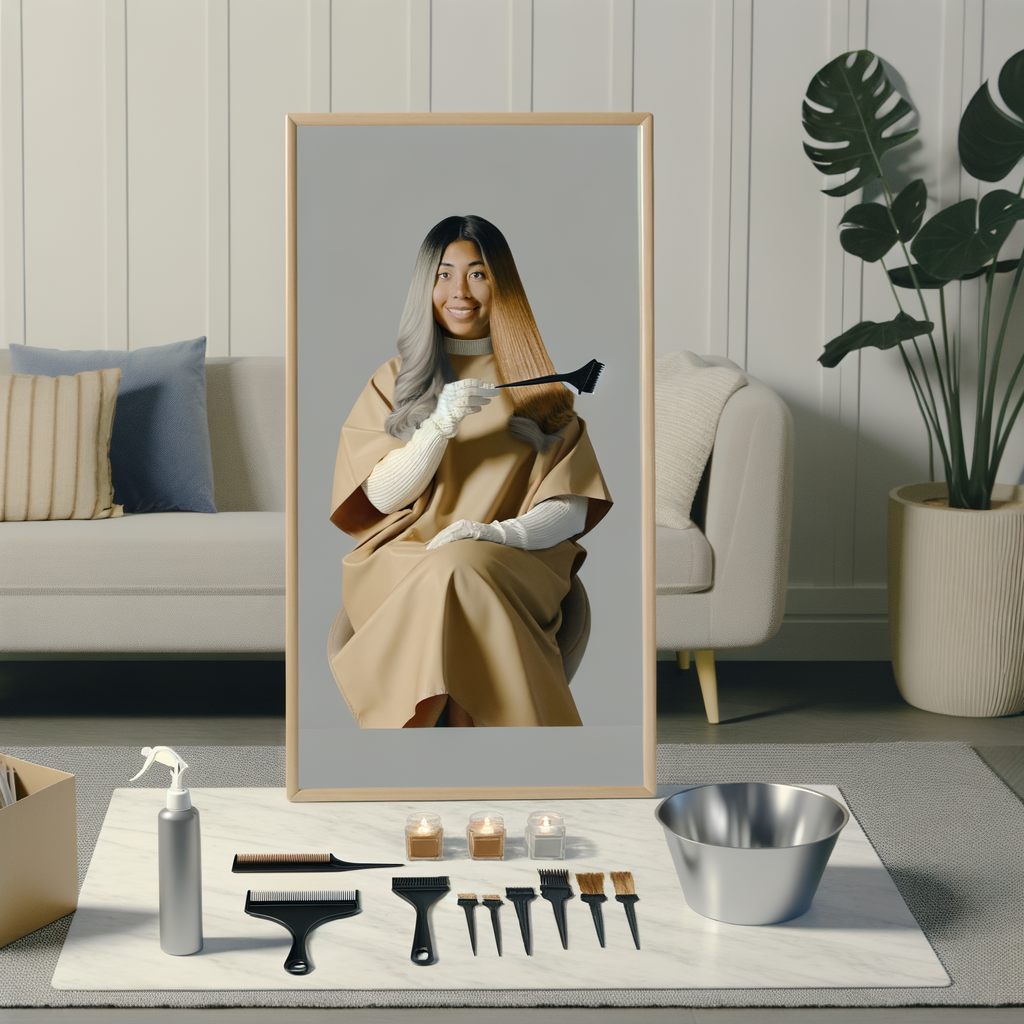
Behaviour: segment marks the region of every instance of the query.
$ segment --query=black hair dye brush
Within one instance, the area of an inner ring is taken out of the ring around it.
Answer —
[[[532,887],[506,887],[506,896],[515,907],[527,956],[532,956],[532,940],[529,904],[538,896]]]
[[[306,950],[306,940],[310,932],[320,925],[329,921],[352,916],[361,912],[358,891],[338,892],[323,891],[307,892],[293,892],[247,891],[244,910],[246,914],[278,923],[292,935],[293,941],[291,949],[284,963],[285,970],[294,975],[307,975],[312,969]]]
[[[593,359],[574,372],[563,374],[554,374],[503,384],[496,385],[497,388],[503,388],[561,382],[568,383],[580,393],[593,393],[605,364]]]
[[[465,911],[473,955],[477,956],[477,942],[475,920],[475,909],[479,904],[475,893],[458,893],[458,905],[462,907]]]
[[[428,912],[432,905],[447,894],[450,890],[449,878],[445,876],[430,877],[393,877],[392,888],[393,892],[416,908],[416,921],[411,956],[412,962],[425,967],[439,962],[435,951],[429,925]]]
[[[640,950],[640,944],[635,906],[639,899],[635,891],[635,887],[632,872],[611,872],[611,879],[616,892],[616,900],[623,904],[627,919],[636,949]]]
[[[501,957],[503,952],[502,945],[502,937],[500,921],[500,909],[504,904],[499,894],[485,894],[483,898],[483,905],[489,909],[498,956]]]
[[[283,872],[290,873],[313,872],[340,872],[376,868],[387,868],[404,867],[403,863],[393,864],[356,863],[340,860],[330,853],[274,854],[236,854],[233,861],[232,873],[260,873]]]
[[[581,890],[580,899],[589,905],[600,945],[603,949],[606,946],[602,905],[607,899],[603,892],[604,882],[604,873],[576,873],[576,880]]]
[[[539,869],[541,896],[552,904],[556,922],[563,949],[568,949],[567,936],[567,923],[566,902],[575,897],[569,881],[568,870],[551,870]]]

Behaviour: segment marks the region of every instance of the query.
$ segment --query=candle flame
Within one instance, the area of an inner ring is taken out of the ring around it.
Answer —
[[[491,834],[494,830],[490,818],[485,816],[484,825],[481,831],[485,834]]]
[[[418,827],[417,831],[425,834],[430,832],[430,827],[427,822],[424,817]]]
[[[549,831],[551,826],[551,822],[549,816],[543,816],[541,824],[541,829],[544,831]]]

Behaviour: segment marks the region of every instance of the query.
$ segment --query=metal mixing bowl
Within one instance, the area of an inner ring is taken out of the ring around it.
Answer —
[[[817,791],[797,786],[755,782],[696,786],[672,795],[660,804],[655,812],[663,827],[688,906],[703,916],[728,923],[754,925],[781,922],[805,913],[809,908],[839,834],[849,819],[849,813],[841,803]]]

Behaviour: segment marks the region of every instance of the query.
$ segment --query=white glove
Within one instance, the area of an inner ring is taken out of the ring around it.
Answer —
[[[548,548],[582,532],[585,526],[589,500],[585,497],[574,495],[562,495],[542,502],[524,516],[488,524],[467,520],[460,520],[439,533],[427,545],[427,550],[432,550],[461,539],[484,540],[526,550],[536,550]]]
[[[428,419],[434,422],[442,436],[449,439],[455,436],[464,417],[481,411],[482,407],[488,405],[491,398],[501,393],[491,384],[471,377],[446,384],[438,397],[436,408]]]
[[[465,379],[446,385],[439,396],[435,411],[421,423],[404,447],[391,452],[376,465],[362,487],[372,505],[384,514],[389,514],[410,504],[424,491],[440,465],[448,440],[456,434],[463,418],[482,409],[498,391],[485,382],[474,379]]]

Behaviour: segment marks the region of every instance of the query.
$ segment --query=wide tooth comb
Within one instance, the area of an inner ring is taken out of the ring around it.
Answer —
[[[246,914],[278,923],[293,936],[292,946],[284,964],[285,970],[294,975],[308,974],[312,969],[306,950],[306,940],[310,932],[325,922],[355,915],[361,912],[358,891],[321,891],[305,892],[247,891],[244,909]]]

